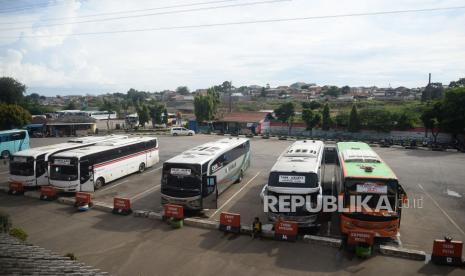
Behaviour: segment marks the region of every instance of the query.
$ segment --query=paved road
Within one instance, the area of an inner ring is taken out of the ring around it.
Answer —
[[[224,236],[220,232],[187,227],[177,230],[173,230],[162,222],[141,218],[116,216],[94,210],[84,213],[76,213],[71,207],[54,203],[41,202],[37,200],[0,194],[0,208],[11,214],[14,225],[23,228],[29,235],[29,241],[62,254],[73,252],[79,260],[115,275],[289,275],[426,275],[463,275],[464,269],[435,266],[421,262],[381,256],[376,256],[364,261],[349,256],[335,249],[311,244],[253,240],[244,236],[233,238]]]
[[[392,167],[407,191],[411,205],[415,199],[417,205],[422,203],[422,208],[409,208],[404,210],[402,219],[400,241],[405,247],[431,252],[433,239],[440,238],[447,234],[465,241],[465,181],[465,172],[464,168],[465,160],[465,154],[461,153],[437,152],[418,150],[408,150],[393,148],[375,148],[382,158]],[[218,220],[221,211],[239,212],[244,222],[250,222],[254,216],[258,216],[266,223],[266,217],[262,210],[259,193],[268,176],[268,172],[281,152],[293,142],[275,140],[251,139],[252,159],[251,168],[246,172],[243,182],[232,186],[220,196],[218,205],[220,209],[205,212],[206,219]],[[122,196],[132,198],[134,209],[155,210],[160,210],[160,192],[159,188],[161,176],[160,168],[163,162],[175,155],[185,150],[206,142],[224,138],[220,136],[212,136],[199,135],[192,137],[175,137],[163,136],[159,137],[160,145],[160,158],[161,162],[142,174],[134,174],[111,183],[95,193],[94,198],[98,201],[103,201],[111,204],[114,196]],[[317,230],[320,235],[338,235],[338,221],[333,217],[332,224],[329,232],[326,225]],[[30,139],[32,146],[37,146],[62,142],[67,138]],[[0,183],[5,183],[8,175],[6,166],[2,166],[0,170]]]

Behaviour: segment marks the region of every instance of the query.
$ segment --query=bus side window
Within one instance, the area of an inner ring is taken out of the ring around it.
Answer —
[[[6,142],[10,141],[9,136],[10,135],[2,135],[0,138],[1,139],[0,142]]]

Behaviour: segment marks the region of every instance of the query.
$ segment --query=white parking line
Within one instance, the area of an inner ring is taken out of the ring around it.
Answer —
[[[163,168],[163,166],[159,166],[161,167],[158,167],[154,169],[150,169],[145,171],[145,173],[149,173],[152,172],[157,171]]]
[[[252,182],[261,172],[260,171],[252,178],[242,187],[233,195],[219,208],[209,217],[213,217],[224,207],[238,194]]]
[[[160,187],[160,183],[159,185],[154,186],[149,189],[142,192],[130,198],[131,201],[135,201],[134,200],[139,198],[144,195]]]
[[[121,182],[113,185],[111,186],[109,186],[99,190],[96,191],[100,192],[106,191],[108,190],[116,187],[120,185],[129,181],[130,180],[125,180]]]
[[[422,185],[418,184],[418,185],[423,192],[429,197],[436,206],[456,228],[465,236],[465,231],[449,216],[444,209],[440,207],[436,200],[434,200],[432,196],[427,192],[425,190]]]

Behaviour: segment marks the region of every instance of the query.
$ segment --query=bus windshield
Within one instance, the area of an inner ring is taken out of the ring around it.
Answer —
[[[11,161],[10,164],[10,175],[26,176],[30,176],[34,175],[34,158],[32,157],[28,157],[14,156]]]
[[[345,199],[344,201],[346,206],[350,203],[349,196],[357,196],[357,195],[361,196],[362,200],[365,200],[365,198],[370,197],[367,204],[370,208],[374,209],[377,207],[383,207],[387,205],[384,201],[381,205],[380,200],[382,196],[386,196],[392,211],[396,211],[396,201],[398,193],[398,184],[397,180],[384,180],[362,179],[349,179],[345,181]]]
[[[285,172],[271,172],[269,176],[268,185],[274,187],[279,187],[302,188],[314,188],[318,187],[318,178],[317,174],[313,173],[307,173]]]
[[[163,167],[162,180],[162,193],[167,195],[175,197],[190,197],[197,196],[201,194],[201,166],[198,164],[177,164],[165,163]]]
[[[58,180],[73,181],[78,179],[78,171],[77,160],[68,158],[64,159],[60,158],[55,158],[51,160],[50,171],[50,179],[54,180]]]

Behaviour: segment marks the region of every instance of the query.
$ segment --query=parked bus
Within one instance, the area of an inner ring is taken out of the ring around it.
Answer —
[[[207,143],[188,150],[170,159],[163,164],[162,178],[161,183],[161,194],[162,204],[171,203],[182,205],[186,208],[194,210],[211,209],[217,209],[217,199],[218,195],[225,191],[231,184],[241,182],[245,172],[250,165],[250,143],[248,139],[242,138],[227,138],[216,141]]]
[[[352,208],[346,212],[340,212],[341,224],[341,232],[346,235],[354,231],[360,231],[371,232],[377,237],[393,237],[397,235],[400,227],[401,212],[400,203],[406,195],[395,174],[385,162],[372,150],[368,144],[359,142],[339,142],[336,147],[338,156],[336,171],[335,180],[339,185],[339,190],[343,196],[343,205],[346,209],[351,207],[350,196],[360,196],[363,200],[369,197],[368,205],[371,210]],[[377,208],[381,196],[386,196],[393,210]]]
[[[273,197],[279,201],[280,197],[285,196],[287,201],[292,202],[291,196],[301,196],[311,201],[306,201],[303,206],[297,207],[295,212],[280,211],[276,205],[276,213],[271,208],[267,213],[269,220],[274,222],[280,219],[288,221],[294,221],[298,223],[300,227],[309,227],[315,225],[319,212],[309,212],[307,206],[316,205],[318,198],[322,196],[323,192],[321,180],[322,176],[321,168],[324,149],[324,143],[320,141],[310,140],[304,140],[295,142],[282,153],[272,168],[269,175],[268,182],[263,188],[261,194],[261,198],[266,200],[265,196],[268,197]]]
[[[104,111],[86,111],[89,116],[95,119],[100,120],[117,119],[117,113],[113,111],[114,112]]]
[[[9,180],[11,182],[21,183],[24,186],[32,187],[35,186],[49,185],[48,162],[48,157],[52,154],[76,148],[85,147],[102,141],[113,140],[118,140],[126,138],[128,136],[118,135],[107,135],[109,136],[91,137],[84,137],[71,139],[64,143],[34,148],[29,149],[17,152],[11,156],[10,164],[9,171],[10,169]]]
[[[0,154],[3,159],[8,159],[13,153],[30,148],[29,140],[29,136],[27,130],[12,129],[14,130],[10,130],[0,131]]]
[[[50,184],[59,190],[67,192],[90,191],[90,192],[98,189],[110,182],[135,172],[142,172],[147,168],[152,166],[159,161],[157,137],[135,137],[125,139],[118,141],[111,141],[99,142],[94,145],[86,147],[74,149],[54,154],[49,158]]]

